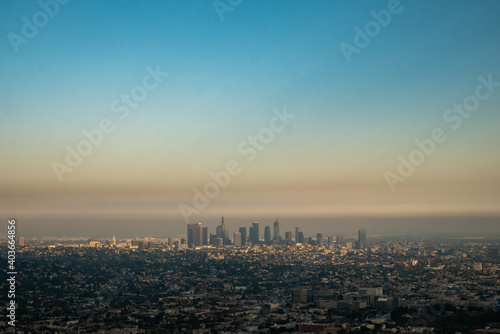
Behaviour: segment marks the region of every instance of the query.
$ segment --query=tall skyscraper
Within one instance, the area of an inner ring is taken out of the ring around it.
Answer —
[[[221,218],[221,223],[216,229],[216,236],[223,239],[223,243],[226,244],[230,244],[229,231],[226,226],[224,217]]]
[[[259,244],[259,224],[258,222],[254,222],[253,221],[252,226],[250,229],[250,240],[255,246],[255,244]]]
[[[322,245],[323,243],[323,235],[321,233],[317,233],[317,243],[318,245]]]
[[[188,224],[187,227],[187,243],[188,245],[193,244],[194,236],[194,229],[196,224]]]
[[[343,236],[339,235],[337,235],[337,246],[340,247],[345,246],[345,240]]]
[[[235,232],[234,235],[233,239],[233,243],[235,247],[241,247],[242,245],[242,237],[240,232]]]
[[[274,227],[273,225],[274,229],[273,232],[274,232],[273,236],[273,240],[278,241],[279,241],[280,237],[279,234],[279,226],[278,217],[274,223]]]
[[[223,246],[223,239],[218,237],[215,237],[213,241],[213,245],[217,247],[222,246]]]
[[[203,245],[203,227],[201,223],[196,223],[198,224],[188,224],[187,227],[188,241],[188,245],[201,246]]]
[[[223,216],[221,222],[223,238],[225,239],[229,239],[229,231],[226,226],[225,224],[225,220]]]
[[[202,245],[208,245],[208,227],[203,227],[202,238]]]
[[[300,243],[304,243],[305,241],[304,235],[302,231],[299,231],[298,234],[297,238],[298,238],[297,242]]]
[[[291,231],[287,231],[286,233],[285,231],[285,240],[288,241],[292,241],[292,233]]]
[[[300,242],[299,239],[299,232],[301,232],[301,228],[300,227],[296,227],[295,230],[295,240],[296,242]]]
[[[244,246],[245,246],[245,245],[247,241],[247,228],[245,227],[241,227],[239,228],[239,232],[241,235],[241,245]]]
[[[250,228],[249,226],[249,233],[248,242],[252,242],[253,244],[254,228],[252,225]]]
[[[364,249],[367,247],[367,243],[366,232],[364,229],[360,229],[358,232],[358,245],[359,249]]]
[[[265,242],[266,244],[270,244],[271,242],[271,230],[270,226],[265,226],[264,237]]]

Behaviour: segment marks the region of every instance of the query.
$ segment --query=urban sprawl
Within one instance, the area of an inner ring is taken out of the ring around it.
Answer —
[[[272,226],[264,226],[263,239],[258,222],[230,234],[223,218],[213,235],[201,224],[188,224],[186,237],[118,239],[102,240],[78,238],[17,238],[16,279],[16,333],[475,333],[500,333],[500,293],[499,240],[494,238],[464,237],[397,237],[367,236],[366,230],[360,229],[355,238],[324,236],[320,233],[307,237],[299,227],[282,235],[278,219]],[[8,282],[3,278],[1,304],[6,315]],[[6,264],[7,244],[2,247],[2,263]],[[0,319],[0,328],[7,328],[7,321]]]

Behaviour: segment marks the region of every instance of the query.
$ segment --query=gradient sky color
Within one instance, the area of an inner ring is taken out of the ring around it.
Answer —
[[[42,9],[37,2],[3,2],[0,6],[0,172],[0,210],[4,219],[14,217],[30,226],[57,221],[61,230],[72,231],[67,221],[84,222],[88,219],[116,222],[126,218],[141,225],[146,220],[164,221],[173,228],[186,226],[178,207],[180,203],[192,204],[193,188],[201,189],[210,181],[209,172],[222,170],[231,159],[241,162],[242,172],[192,220],[206,222],[223,215],[244,220],[305,217],[309,219],[335,217],[493,216],[500,217],[500,112],[500,87],[455,131],[443,119],[444,112],[474,93],[480,75],[500,82],[499,1],[400,1],[401,12],[348,63],[339,45],[343,42],[353,44],[355,29],[375,20],[369,12],[387,9],[388,1],[244,1],[220,18],[211,1],[184,2],[164,1],[70,1],[64,5],[37,34],[15,52],[8,37],[11,32],[22,36],[23,16],[33,23],[33,16]],[[397,183],[395,192],[390,191],[383,173],[397,171],[400,155],[406,158],[416,149],[415,140],[428,138],[436,127],[443,128],[449,138],[403,183]],[[64,163],[67,145],[74,147],[85,138],[81,132],[95,128],[104,117],[112,120],[116,128],[60,183],[51,165],[55,161]],[[276,110],[284,109],[296,116],[250,163],[237,151],[239,144],[268,126]],[[111,107],[113,101],[142,83],[148,69],[157,67],[170,74],[122,121]]]

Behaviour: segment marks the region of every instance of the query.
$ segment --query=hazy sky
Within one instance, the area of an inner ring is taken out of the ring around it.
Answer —
[[[186,220],[207,222],[223,215],[251,221],[261,217],[298,218],[474,215],[500,217],[500,82],[499,1],[272,1],[188,1],[69,1],[65,4],[49,0],[39,2],[3,2],[0,6],[0,207],[3,219],[14,217],[40,229],[48,222],[98,220],[115,222],[125,218],[140,225],[151,219],[184,228]],[[207,200],[208,206],[193,203],[195,188],[203,192],[212,179],[209,173],[224,170],[231,161],[238,166],[228,185]],[[67,160],[68,149],[86,153],[79,161]],[[417,152],[416,140],[423,142],[429,154]],[[85,130],[97,144],[86,142]],[[72,228],[61,223],[59,232]]]

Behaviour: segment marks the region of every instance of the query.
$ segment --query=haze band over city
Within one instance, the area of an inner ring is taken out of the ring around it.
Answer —
[[[208,174],[211,179],[202,187],[203,191],[200,191],[197,187],[193,188],[193,192],[192,205],[181,203],[178,207],[181,214],[185,222],[189,224],[191,215],[199,215],[201,211],[209,206],[211,200],[218,196],[222,190],[230,184],[231,178],[240,174],[243,170],[242,163],[236,160],[229,160],[226,164],[224,169],[217,172],[210,171]],[[237,151],[240,156],[245,157],[246,163],[250,163],[255,160],[259,152],[263,151],[274,139],[276,133],[281,133],[296,115],[288,113],[285,106],[282,111],[272,110],[275,116],[270,119],[268,126],[263,128],[254,136],[249,136],[237,146]]]

